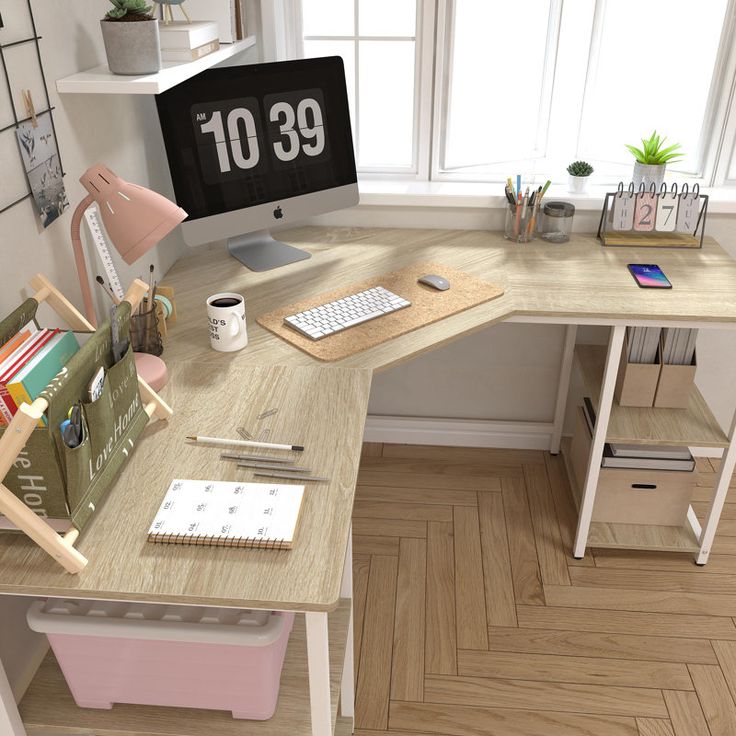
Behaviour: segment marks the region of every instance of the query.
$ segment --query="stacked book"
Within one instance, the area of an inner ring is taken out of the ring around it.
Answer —
[[[655,363],[661,332],[661,328],[657,327],[628,327],[627,334],[628,353],[627,358],[629,363],[647,364],[651,364]]]
[[[199,59],[218,50],[220,41],[217,21],[198,21],[190,22],[176,21],[167,23],[159,23],[159,31],[162,60],[172,62],[187,62]]]
[[[0,425],[8,425],[22,403],[30,404],[47,387],[49,383],[62,369],[79,348],[76,338],[72,332],[63,332],[58,329],[46,329],[38,330],[33,323],[29,323],[12,338],[0,347]],[[44,426],[46,422],[45,416],[39,419],[39,426]]]
[[[692,365],[694,356],[698,329],[678,328],[666,328],[663,330],[662,351],[662,363],[669,365]]]
[[[186,5],[187,14],[194,21],[216,21],[218,28],[218,38],[221,43],[231,43],[245,38],[247,34],[244,4],[246,0],[187,0]]]
[[[671,446],[612,443],[605,443],[601,467],[609,468],[690,471],[695,469],[695,461],[688,448]],[[592,437],[596,416],[590,398],[584,397],[583,412]]]

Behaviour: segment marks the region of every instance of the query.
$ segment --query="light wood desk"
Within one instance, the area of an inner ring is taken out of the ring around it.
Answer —
[[[736,458],[733,428],[726,437],[704,404],[673,423],[663,409],[643,415],[612,410],[614,384],[625,326],[640,324],[736,329],[736,263],[711,239],[702,250],[603,249],[593,237],[577,237],[567,245],[512,245],[496,233],[430,230],[305,228],[282,234],[282,238],[314,253],[312,259],[267,273],[250,273],[218,246],[201,248],[177,262],[164,281],[175,288],[179,320],[169,333],[165,356],[173,375],[165,396],[176,410],[170,428],[155,432],[142,443],[98,517],[78,545],[91,562],[79,577],[64,574],[26,540],[0,536],[0,592],[28,595],[77,596],[212,605],[249,606],[306,611],[308,658],[302,631],[295,634],[287,665],[277,719],[266,723],[236,723],[221,718],[116,706],[112,714],[78,710],[64,700],[63,715],[52,716],[46,694],[64,690],[48,667],[42,669],[21,708],[27,723],[88,728],[96,734],[217,734],[305,733],[310,719],[304,697],[307,659],[309,663],[311,730],[317,736],[332,734],[340,679],[345,715],[351,715],[350,623],[338,601],[350,594],[349,564],[342,566],[349,535],[350,511],[371,375],[471,332],[502,321],[567,324],[550,450],[558,452],[573,359],[577,324],[610,326],[609,347],[601,365],[580,359],[599,406],[574,552],[581,557],[587,544],[629,545],[625,529],[590,524],[604,439],[628,433],[645,442],[645,425],[661,441],[727,447],[706,530],[688,530],[701,563],[706,560]],[[185,449],[180,437],[193,431],[215,433],[253,422],[258,413],[276,403],[286,408],[276,418],[285,440],[305,442],[305,464],[333,478],[329,488],[313,487],[297,548],[290,553],[159,547],[145,543],[145,533],[170,479],[176,475],[200,477],[224,473],[216,449]],[[322,364],[256,325],[255,317],[277,307],[402,267],[420,259],[439,261],[505,287],[504,296],[336,363]],[[250,345],[236,354],[217,354],[209,348],[204,300],[215,291],[233,291],[245,294]],[[670,292],[639,290],[626,269],[626,263],[658,261],[676,287]],[[24,728],[11,722],[14,709],[0,674],[0,689],[6,716],[0,711],[0,732],[16,735]],[[334,665],[330,679],[327,617],[332,616],[329,643],[346,654],[346,666]],[[653,532],[643,544],[661,548],[661,538]],[[124,523],[127,537],[117,534]]]

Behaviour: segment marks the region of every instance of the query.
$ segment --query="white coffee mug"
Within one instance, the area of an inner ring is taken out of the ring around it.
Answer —
[[[248,342],[245,318],[245,300],[243,296],[235,293],[219,293],[211,296],[206,300],[210,340],[212,348],[218,351],[227,352],[237,351],[246,347]]]

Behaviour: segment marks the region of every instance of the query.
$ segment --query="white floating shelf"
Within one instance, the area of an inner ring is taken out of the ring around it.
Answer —
[[[79,94],[157,94],[165,91],[198,74],[203,71],[236,55],[255,45],[256,37],[251,36],[230,44],[221,44],[219,50],[195,61],[184,63],[164,62],[162,70],[154,74],[139,76],[116,75],[110,72],[106,64],[57,80],[56,85],[58,92],[62,94],[74,93]]]

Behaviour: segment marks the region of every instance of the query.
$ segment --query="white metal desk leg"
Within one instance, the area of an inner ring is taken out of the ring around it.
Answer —
[[[565,338],[560,370],[554,415],[553,428],[550,443],[550,453],[556,456],[559,452],[561,437],[565,416],[570,380],[573,364],[574,350],[578,325],[566,325]]]
[[[10,684],[2,664],[0,661],[0,733],[4,736],[28,736],[21,719]]]
[[[700,549],[696,559],[697,565],[703,565],[707,563],[711,548],[729,488],[730,482],[736,463],[736,411],[734,413],[729,434],[729,445],[722,455],[720,468],[713,497],[700,538]]]
[[[350,613],[346,646],[341,682],[340,712],[343,717],[354,718],[354,643],[353,620],[353,604],[352,555],[352,529],[351,527],[347,543],[341,587],[341,598],[350,598]],[[354,731],[354,721],[353,726],[352,731]]]
[[[312,736],[332,736],[332,718],[329,659],[328,616],[327,612],[305,612],[311,716]]]
[[[608,426],[625,330],[625,326],[614,326],[611,331],[598,406],[591,448],[581,502],[573,552],[574,558],[581,559],[585,553],[599,476],[602,457]]]

